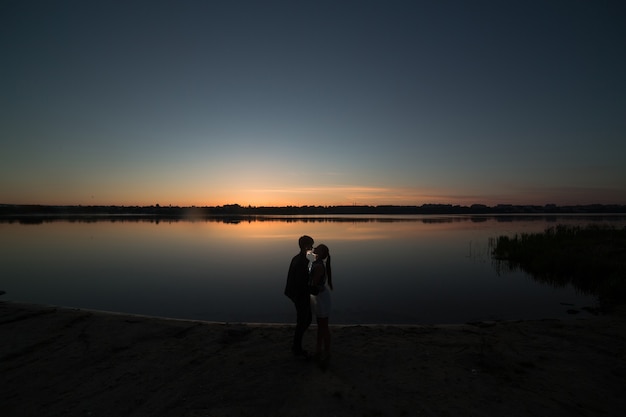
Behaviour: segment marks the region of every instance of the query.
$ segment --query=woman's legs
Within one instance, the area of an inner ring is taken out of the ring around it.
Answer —
[[[320,358],[327,358],[330,354],[330,341],[329,318],[327,317],[323,318],[317,318],[318,329],[317,336],[317,348],[316,352]]]

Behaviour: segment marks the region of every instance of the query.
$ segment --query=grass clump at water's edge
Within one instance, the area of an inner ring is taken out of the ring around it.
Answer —
[[[626,303],[626,227],[620,229],[601,225],[589,225],[585,227],[559,225],[545,230],[543,233],[521,234],[513,237],[501,236],[491,242],[492,256],[496,261],[496,268],[506,267],[511,270],[520,269],[530,274],[537,280],[556,286],[572,285],[583,293],[596,295],[602,308],[609,309],[615,305]]]

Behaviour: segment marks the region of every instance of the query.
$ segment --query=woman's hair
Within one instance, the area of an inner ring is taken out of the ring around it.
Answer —
[[[315,249],[315,253],[319,255],[322,260],[326,259],[326,272],[328,283],[331,290],[333,289],[332,278],[331,257],[329,252],[329,248],[323,244],[319,244]]]
[[[327,258],[326,265],[326,269],[328,281],[329,288],[332,290],[333,290],[332,276],[331,261],[331,257],[329,253]]]

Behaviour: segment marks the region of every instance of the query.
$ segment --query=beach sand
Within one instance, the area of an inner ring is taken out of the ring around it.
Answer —
[[[333,356],[326,371],[319,368],[316,362],[294,358],[289,350],[293,329],[290,325],[226,324],[175,320],[4,302],[0,304],[0,408],[2,416],[152,416],[567,416],[622,416],[626,409],[626,316],[623,312],[586,319],[497,322],[439,326],[332,326]],[[306,334],[305,346],[313,350],[316,329],[313,325]]]

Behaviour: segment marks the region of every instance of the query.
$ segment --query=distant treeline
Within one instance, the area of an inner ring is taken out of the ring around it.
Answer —
[[[606,205],[600,204],[567,206],[547,205],[507,205],[503,204],[492,206],[477,204],[466,206],[446,204],[426,204],[419,206],[406,206],[384,205],[375,206],[361,205],[339,206],[301,206],[267,207],[242,206],[238,204],[208,207],[194,207],[162,206],[158,204],[151,206],[87,206],[77,205],[65,206],[0,204],[0,216],[9,217],[69,217],[92,216],[146,216],[162,218],[172,218],[230,216],[263,216],[276,215],[280,216],[307,215],[319,216],[332,215],[418,215],[445,214],[449,215],[514,214],[626,214],[626,205]]]

